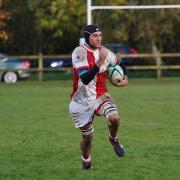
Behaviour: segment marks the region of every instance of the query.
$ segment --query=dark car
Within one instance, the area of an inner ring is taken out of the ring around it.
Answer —
[[[127,57],[129,58],[123,57],[122,60],[126,65],[132,65],[136,64],[136,59],[138,56],[138,55],[137,51],[133,48],[129,47],[128,45],[124,44],[116,43],[118,44],[107,44],[106,47],[108,48],[116,54],[126,55],[131,54],[134,56],[132,57]]]
[[[18,80],[27,78],[31,76],[30,69],[30,62],[28,61],[23,60],[19,59],[14,59],[9,57],[9,56],[2,54],[0,54],[0,82],[2,81],[6,83],[16,83]]]

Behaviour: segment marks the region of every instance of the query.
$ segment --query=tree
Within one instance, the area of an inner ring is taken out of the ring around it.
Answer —
[[[24,1],[14,0],[6,0],[3,4],[3,10],[11,13],[11,19],[7,21],[0,21],[6,24],[6,28],[10,33],[8,41],[0,44],[1,49],[8,50],[9,53],[18,54],[36,54],[40,52],[47,54],[55,54],[70,53],[75,46],[79,44],[79,39],[82,35],[82,30],[86,23],[86,0],[80,0],[77,1],[73,0],[28,0]],[[179,9],[163,9],[159,10],[93,10],[93,21],[103,29],[103,40],[105,44],[110,43],[124,43],[136,48],[140,52],[150,52],[153,46],[155,46],[162,51],[178,51],[179,41],[177,41],[180,30],[179,20],[180,14]],[[92,0],[93,5],[135,5],[152,4],[151,0],[108,0],[104,1],[100,0]],[[178,0],[171,0],[171,2],[167,2],[166,0],[156,0],[155,4],[166,4],[164,3],[178,4]]]
[[[1,47],[1,51],[3,51],[9,54],[35,54],[37,51],[39,42],[38,44],[37,42],[38,38],[36,36],[36,32],[34,27],[34,23],[35,19],[33,14],[32,13],[28,8],[27,3],[27,1],[22,1],[16,0],[10,1],[12,0],[6,0],[4,4],[4,9],[9,12],[11,13],[11,18],[7,23],[7,27],[10,34],[8,41],[2,44]]]
[[[4,1],[2,0],[0,0],[0,41],[7,41],[9,37],[9,35],[7,31],[6,30],[6,21],[10,19],[10,17],[11,17],[9,12],[8,12],[3,9],[3,5]]]
[[[97,11],[93,11],[93,21],[95,24],[99,24],[102,27],[103,31],[103,35],[104,43],[114,43],[127,42],[128,38],[128,24],[124,24],[127,23],[128,14],[126,11],[120,10],[95,10]],[[97,6],[106,5],[112,6],[115,5],[123,5],[127,2],[124,0],[109,0],[105,1],[97,0],[96,1],[94,0],[93,3],[94,7],[96,4]]]
[[[175,26],[179,24],[180,21],[179,16],[180,18],[180,13],[179,9],[157,9],[155,10],[133,10],[129,13],[131,13],[130,26],[130,32],[131,36],[129,40],[135,43],[140,50],[145,51],[150,51],[155,47],[159,49],[161,51],[167,51],[167,44],[169,43],[173,44],[174,48],[176,48],[176,44],[177,42],[175,37],[176,35],[175,30]],[[171,0],[171,2],[167,2],[166,0],[156,0],[155,4],[178,4],[178,0]],[[144,1],[140,0],[136,0],[135,2],[139,5],[143,5]],[[152,5],[152,1],[150,0],[146,0],[145,4],[149,5],[148,4]],[[172,47],[171,50],[172,52]]]
[[[45,0],[38,0],[34,1],[32,0],[28,0],[30,9],[34,12],[36,19],[36,26],[35,26],[40,36],[44,39],[44,34],[49,34],[48,38],[46,35],[46,38],[51,42],[53,42],[53,45],[49,44],[48,46],[48,51],[50,54],[52,51],[57,52],[70,52],[78,42],[78,40],[81,35],[81,30],[85,23],[86,25],[86,10],[84,0],[75,1],[69,0],[51,0],[53,1]],[[43,48],[43,49],[47,49],[47,48]]]
[[[162,51],[172,51],[168,45],[166,44],[170,43],[171,47],[178,48],[177,41],[176,42],[177,36],[176,38],[179,27],[180,18],[180,13],[179,9],[158,9],[154,10],[98,10],[93,12],[94,17],[93,18],[95,23],[99,23],[103,28],[105,32],[105,42],[120,42],[128,44],[135,47],[139,50],[145,52],[152,51],[153,47],[155,47]],[[107,1],[105,3],[99,0],[93,1],[95,5],[152,5],[152,0],[130,0],[125,2],[121,0]],[[170,4],[178,4],[178,0],[171,0],[171,2],[167,2],[166,0],[157,0],[153,5]]]

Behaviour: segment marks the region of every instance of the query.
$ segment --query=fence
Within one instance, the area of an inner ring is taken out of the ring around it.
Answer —
[[[132,66],[128,66],[128,70],[155,70],[158,79],[162,77],[162,70],[180,70],[180,63],[179,63],[175,65],[164,65],[163,60],[163,58],[178,58],[180,57],[180,53],[160,53],[159,51],[155,50],[154,53],[142,54],[138,54],[136,58],[140,58],[147,59],[148,62],[148,58],[153,58],[155,61],[154,65],[144,65]],[[43,80],[43,72],[48,71],[65,71],[69,69],[73,69],[71,67],[57,68],[44,68],[43,66],[43,62],[45,59],[60,58],[71,58],[71,55],[44,55],[40,53],[39,55],[27,56],[12,56],[12,58],[15,58],[31,60],[37,60],[38,62],[38,63],[37,67],[29,69],[33,72],[38,72],[38,80],[41,81]],[[117,54],[118,57],[125,58],[134,58],[134,54],[124,55]],[[179,58],[178,61],[180,60]]]

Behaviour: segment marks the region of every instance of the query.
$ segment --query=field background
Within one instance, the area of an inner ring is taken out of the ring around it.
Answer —
[[[12,85],[0,84],[0,179],[5,180],[34,180],[38,179],[47,180],[62,179],[66,180],[71,179],[119,179],[126,180],[130,179],[137,180],[144,180],[148,179],[153,180],[167,180],[180,180],[180,79],[169,78],[160,80],[150,79],[130,79],[128,87],[122,88],[117,88],[108,84],[109,90],[118,105],[121,116],[121,129],[119,133],[122,141],[126,149],[126,157],[122,158],[117,158],[107,138],[107,121],[103,118],[95,118],[95,134],[93,144],[92,158],[93,162],[93,169],[89,171],[83,171],[81,168],[81,160],[79,146],[80,135],[79,130],[74,128],[68,113],[69,95],[72,89],[72,81],[56,81],[52,82],[48,81],[42,82],[25,81]]]

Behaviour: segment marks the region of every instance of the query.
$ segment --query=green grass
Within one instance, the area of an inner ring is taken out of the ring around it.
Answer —
[[[81,168],[81,160],[79,146],[80,135],[79,130],[75,129],[68,113],[69,95],[72,89],[72,82],[68,81],[40,82],[42,83],[25,81],[12,85],[0,84],[0,179],[5,180],[42,180],[48,180],[61,179],[65,180],[78,179],[98,179],[107,180],[112,179],[131,180],[180,180],[180,174],[180,93],[180,79],[164,79],[160,80],[146,79],[134,79],[129,81],[129,86],[125,88],[118,88],[108,85],[109,90],[116,101],[118,105],[121,116],[121,128],[119,132],[122,142],[126,148],[126,157],[122,158],[116,157],[110,144],[107,137],[107,121],[103,118],[95,118],[95,134],[93,144],[92,158],[93,162],[93,169],[89,171],[83,171]]]

